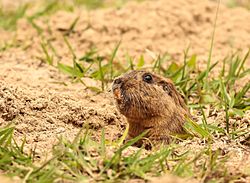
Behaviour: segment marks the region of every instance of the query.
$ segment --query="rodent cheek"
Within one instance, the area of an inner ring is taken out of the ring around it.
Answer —
[[[160,115],[166,106],[165,103],[168,103],[168,100],[166,100],[166,95],[163,90],[159,90],[155,87],[150,89],[150,94],[152,94],[146,97],[144,102],[148,107],[148,109],[151,114],[151,115],[156,116]]]

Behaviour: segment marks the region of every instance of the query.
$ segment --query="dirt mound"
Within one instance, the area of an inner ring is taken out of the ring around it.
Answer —
[[[110,139],[115,139],[121,134],[125,126],[125,122],[117,112],[113,103],[112,98],[110,93],[95,94],[89,91],[81,84],[72,84],[65,76],[60,74],[56,69],[45,66],[38,66],[25,54],[16,52],[3,54],[1,56],[2,64],[1,62],[2,70],[0,74],[0,125],[5,125],[13,121],[16,126],[17,130],[16,136],[21,139],[26,135],[27,143],[31,146],[37,146],[37,152],[47,151],[49,147],[56,143],[56,136],[63,135],[73,140],[75,135],[83,125],[88,123],[91,129],[96,131],[96,139],[100,134],[100,130],[104,127],[109,135]],[[58,83],[58,79],[60,80],[65,79],[67,84],[66,86]]]
[[[119,137],[124,129],[125,123],[117,114],[117,112],[113,105],[108,101],[104,104],[97,104],[93,105],[98,98],[93,96],[90,101],[85,99],[83,94],[83,100],[78,100],[72,96],[67,95],[46,89],[39,91],[35,89],[24,87],[26,86],[18,87],[1,82],[0,85],[0,117],[2,125],[12,121],[15,123],[17,131],[17,137],[27,136],[27,144],[37,145],[39,150],[43,149],[47,151],[47,147],[55,144],[57,135],[64,135],[71,139],[74,138],[75,134],[79,131],[80,127],[87,124],[92,130],[96,131],[95,136],[97,139],[100,135],[102,128],[108,129],[106,131],[110,140]],[[104,95],[102,98],[106,98]]]

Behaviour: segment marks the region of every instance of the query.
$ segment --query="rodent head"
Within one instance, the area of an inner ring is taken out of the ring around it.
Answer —
[[[167,115],[169,116],[179,110],[180,111],[186,112],[187,110],[186,106],[181,96],[176,89],[172,81],[170,79],[145,71],[140,70],[136,71],[131,71],[117,78],[113,82],[112,89],[117,106],[120,112],[128,118],[133,119],[147,119],[153,117],[157,117],[161,116],[163,117]]]

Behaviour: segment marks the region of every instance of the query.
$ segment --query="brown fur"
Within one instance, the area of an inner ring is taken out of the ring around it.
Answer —
[[[173,83],[170,79],[148,72],[140,70],[141,71],[131,71],[118,78],[114,80],[112,88],[116,101],[116,105],[120,112],[125,115],[129,124],[129,135],[132,139],[137,136],[147,129],[149,130],[147,137],[152,141],[162,142],[169,143],[170,139],[169,134],[183,133],[183,125],[185,121],[185,117],[189,116],[189,112],[184,101],[179,93],[176,89]],[[146,76],[153,79],[149,81],[145,81]]]

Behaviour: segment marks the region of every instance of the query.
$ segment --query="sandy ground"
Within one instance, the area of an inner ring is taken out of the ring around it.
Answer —
[[[26,136],[29,147],[36,147],[38,157],[46,156],[57,140],[57,136],[62,135],[72,139],[84,124],[88,124],[95,133],[94,138],[99,139],[102,127],[111,141],[120,136],[125,128],[126,124],[124,117],[119,114],[114,105],[111,93],[109,91],[99,94],[94,93],[88,90],[81,84],[72,84],[70,79],[53,67],[43,63],[40,59],[44,57],[40,46],[41,38],[33,27],[24,19],[19,22],[17,31],[11,33],[0,30],[0,43],[11,43],[16,45],[0,53],[0,62],[1,66],[0,77],[0,126],[5,125],[11,122],[15,123],[17,130],[15,135],[19,140]],[[43,17],[36,20],[37,25],[44,29],[44,36],[49,39],[57,51],[58,59],[63,62],[71,62],[72,56],[63,41],[63,34],[77,17],[80,17],[73,33],[69,35],[69,40],[78,57],[82,56],[94,45],[102,55],[109,54],[118,42],[122,41],[118,54],[119,61],[123,62],[127,53],[137,58],[143,53],[148,63],[152,59],[146,49],[158,54],[170,53],[176,61],[182,61],[183,51],[190,45],[190,54],[197,53],[200,67],[204,67],[204,63],[208,55],[209,48],[217,4],[209,1],[185,0],[168,1],[158,0],[139,3],[132,2],[119,9],[103,9],[91,11],[79,10],[72,12],[59,12],[49,17]],[[218,18],[212,62],[223,58],[229,54],[238,51],[246,52],[250,47],[250,12],[242,8],[229,9],[221,4]],[[250,164],[249,147],[239,149],[240,153],[236,154],[236,163],[232,165],[236,170],[243,168],[238,163]],[[248,114],[243,120],[245,124],[249,126],[250,118]],[[85,78],[87,83],[97,85],[96,81]],[[190,148],[198,144],[192,143],[186,146]],[[246,64],[250,67],[250,63],[248,59]],[[213,117],[209,120],[218,120]],[[62,82],[68,84],[63,86]]]

